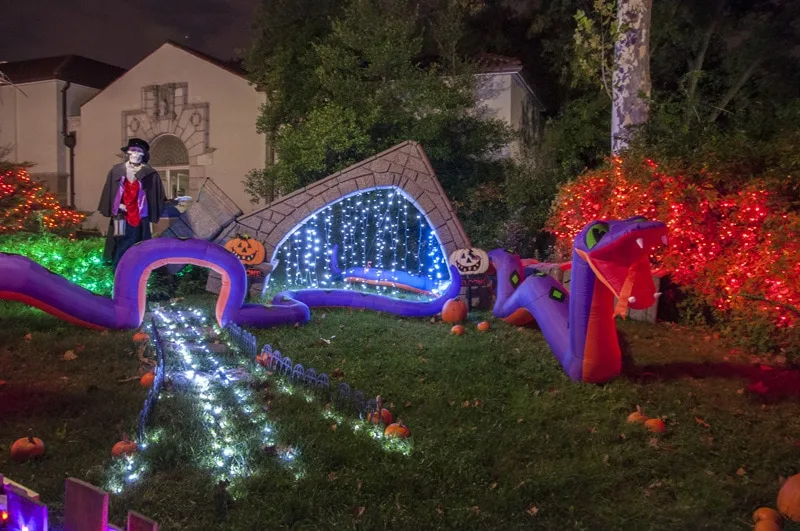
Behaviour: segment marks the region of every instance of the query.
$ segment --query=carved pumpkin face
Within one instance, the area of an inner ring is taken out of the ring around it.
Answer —
[[[456,250],[450,255],[449,262],[456,267],[462,276],[475,275],[485,273],[489,267],[489,259],[486,252],[477,248],[466,248]]]
[[[259,265],[265,260],[265,249],[262,243],[253,239],[246,235],[241,235],[238,237],[230,240],[224,245],[225,249],[234,254],[244,265]]]

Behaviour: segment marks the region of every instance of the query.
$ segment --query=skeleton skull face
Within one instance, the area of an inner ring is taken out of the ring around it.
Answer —
[[[485,251],[475,248],[468,248],[455,251],[450,258],[450,263],[455,266],[461,275],[475,275],[484,273],[488,270],[489,264],[489,260]]]
[[[144,156],[144,152],[141,148],[131,147],[127,152],[128,160],[131,164],[138,165],[142,163]]]

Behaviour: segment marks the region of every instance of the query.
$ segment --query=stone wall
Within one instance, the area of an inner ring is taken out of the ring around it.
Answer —
[[[470,242],[434,172],[422,147],[417,142],[407,141],[283,197],[252,213],[240,217],[216,238],[215,242],[222,245],[238,234],[244,233],[264,243],[268,261],[283,240],[296,226],[321,208],[355,193],[378,188],[397,187],[419,209],[438,236],[446,258],[457,249],[470,246]],[[210,272],[207,289],[217,292],[219,284],[219,277]]]

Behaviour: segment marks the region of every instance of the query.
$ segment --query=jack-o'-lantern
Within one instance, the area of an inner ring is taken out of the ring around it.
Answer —
[[[460,275],[465,276],[482,274],[487,272],[490,264],[490,261],[486,252],[477,248],[466,248],[462,249],[458,249],[451,254],[449,258],[449,263],[457,268]]]
[[[223,247],[233,254],[245,265],[258,265],[264,262],[265,256],[265,249],[262,243],[244,234],[230,240]]]

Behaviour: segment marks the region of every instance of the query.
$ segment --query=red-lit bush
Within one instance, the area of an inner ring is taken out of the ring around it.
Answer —
[[[32,180],[25,169],[17,167],[0,166],[0,234],[7,234],[22,231],[44,230],[49,231],[68,230],[76,228],[80,222],[84,219],[84,215],[76,211],[63,208],[54,195],[46,191],[41,183]]]
[[[557,237],[559,252],[566,253],[571,246],[573,238],[585,224],[594,219],[607,218],[613,219],[641,215],[667,223],[670,238],[668,247],[654,257],[657,265],[698,302],[711,306],[726,320],[723,326],[734,329],[738,335],[759,336],[738,338],[760,348],[788,348],[797,338],[800,296],[800,217],[789,201],[760,181],[753,179],[737,191],[721,191],[701,175],[692,178],[662,173],[652,161],[635,163],[614,159],[601,169],[589,172],[561,188],[555,201],[548,227]]]

